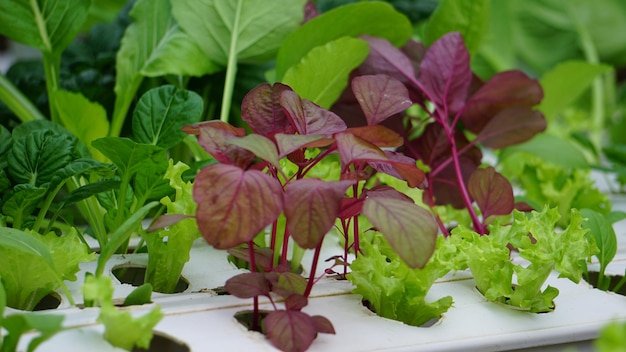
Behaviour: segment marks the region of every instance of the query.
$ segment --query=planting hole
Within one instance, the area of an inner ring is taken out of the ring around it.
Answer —
[[[121,283],[125,283],[137,287],[143,285],[145,282],[144,277],[145,279],[146,267],[144,266],[137,266],[121,265],[113,268],[112,273]],[[181,276],[179,279],[175,289],[173,293],[179,293],[183,292],[188,288],[189,284],[188,280]]]
[[[441,316],[437,318],[433,318],[422,324],[416,327],[424,328],[428,328],[431,327],[435,325],[441,320]],[[361,302],[367,309],[374,313],[378,315],[378,314],[373,308],[371,304],[368,300],[363,299]]]
[[[59,307],[61,303],[61,298],[58,293],[54,292],[52,292],[42,298],[35,306],[33,310],[36,311],[40,311],[44,310],[55,309]]]
[[[610,281],[608,287],[608,291],[611,291],[621,295],[626,295],[626,286],[621,281],[624,280],[624,276],[620,275],[607,275]],[[595,288],[599,288],[598,287],[599,272],[595,271],[588,271],[588,278],[587,282]],[[616,292],[615,287],[620,284],[622,284]]]
[[[271,312],[266,310],[261,310],[257,313],[259,313],[258,324],[255,326],[253,326],[254,315],[252,310],[247,310],[243,311],[236,312],[234,316],[236,320],[250,331],[254,331],[262,333],[262,325],[263,319]]]
[[[149,347],[146,349],[135,347],[132,350],[132,352],[190,352],[191,350],[185,343],[163,333],[155,331]]]

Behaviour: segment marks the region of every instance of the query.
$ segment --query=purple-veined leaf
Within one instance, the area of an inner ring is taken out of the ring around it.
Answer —
[[[299,134],[303,135],[314,134],[322,134],[328,136],[345,130],[346,126],[343,120],[338,116],[332,112],[318,106],[309,100],[300,98],[295,92],[287,90],[282,92],[280,96],[280,103],[287,115]]]
[[[255,158],[254,153],[235,145],[229,143],[229,140],[245,136],[245,130],[218,120],[213,120],[186,127],[185,131],[192,134],[198,134],[198,142],[205,150],[221,163],[228,164],[232,164],[244,168]]]
[[[344,198],[341,200],[340,211],[337,217],[341,219],[347,219],[357,215],[361,213],[363,204],[365,198]]]
[[[434,250],[438,229],[437,224],[430,213],[417,205],[393,198],[375,197],[368,197],[364,203],[362,212],[367,218],[385,237],[398,256],[411,268],[422,268],[428,261]]]
[[[285,133],[294,133],[294,128],[281,107],[279,98],[283,91],[291,91],[291,88],[281,83],[276,83],[272,86],[267,83],[262,83],[247,93],[242,102],[241,111],[242,118],[250,127],[253,132],[266,136],[269,136],[278,132]]]
[[[282,272],[274,272],[274,277],[272,283],[272,292],[273,292],[285,298],[293,294],[303,295],[305,292],[307,284],[307,280],[300,275],[293,272],[287,271]]]
[[[399,153],[387,151],[384,151],[389,161],[387,162],[382,162],[372,161],[368,163],[375,170],[395,177],[399,179],[405,180],[410,187],[418,187],[422,185],[425,178],[425,174],[421,169],[417,168],[415,160],[409,157]]]
[[[222,164],[215,164],[206,167],[200,171],[194,183],[193,196],[198,205],[196,215],[198,226],[206,241],[217,249],[227,249],[251,240],[264,228],[275,220],[283,209],[283,192],[282,187],[278,181],[259,171],[255,170],[245,171],[235,166]]]
[[[317,332],[320,333],[335,334],[335,332],[334,328],[332,324],[328,319],[324,317],[319,315],[316,315],[311,317],[313,319]]]
[[[273,252],[270,248],[256,247],[256,245],[253,249],[254,253],[254,259],[256,266],[267,272],[272,270],[273,258]],[[227,252],[231,255],[248,263],[251,263],[249,250],[247,246],[244,247],[237,247],[228,249]]]
[[[146,231],[149,232],[155,231],[159,229],[162,229],[166,227],[171,226],[187,218],[194,218],[190,215],[180,214],[163,214],[154,220]]]
[[[469,54],[460,33],[456,32],[452,32],[443,36],[432,45],[428,50],[420,66],[419,81],[422,83],[425,95],[434,103],[445,110],[450,114],[460,111],[465,103],[470,85],[472,81],[472,75],[469,63],[470,63]]]
[[[475,134],[479,133],[491,119],[495,115],[504,108],[516,106],[529,108],[539,104],[543,97],[543,92],[540,84],[535,80],[530,78],[520,71],[514,70],[501,72],[493,76],[481,87],[476,91],[468,101],[466,108],[462,116],[464,127]]]
[[[266,277],[266,273],[256,272],[250,272],[237,275],[227,280],[225,284],[225,289],[231,294],[239,298],[252,298],[258,296],[269,296],[270,292],[270,283]]]
[[[384,152],[373,144],[351,133],[346,132],[342,133],[335,134],[335,140],[340,154],[342,169],[344,170],[352,163],[359,161],[370,161],[375,160],[386,161],[388,160]]]
[[[411,203],[415,202],[408,196],[392,187],[384,185],[380,185],[366,191],[366,193],[368,198],[384,198],[395,199]]]
[[[364,113],[369,125],[377,125],[394,114],[402,112],[412,105],[412,101],[409,98],[409,94],[407,89],[402,82],[388,75],[379,74],[377,75],[368,75],[355,77],[351,82],[351,86],[355,96]]]
[[[363,39],[367,41],[370,46],[370,53],[368,57],[362,65],[360,69],[362,73],[369,74],[385,74],[395,78],[401,82],[406,83],[416,81],[416,72],[412,63],[408,56],[399,49],[395,47],[387,40],[380,38],[368,36],[362,36]]]
[[[528,141],[537,134],[546,130],[546,122],[542,113],[537,110],[531,110],[530,108],[521,106],[514,106],[499,111],[484,127],[476,137],[476,141],[481,143],[489,148],[498,149]]]
[[[514,207],[514,196],[512,187],[509,181],[503,176],[497,172],[492,166],[485,168],[480,168],[475,171],[470,178],[468,184],[468,190],[471,196],[477,204],[483,215],[483,219],[487,219],[493,215],[505,215],[511,213]]]
[[[404,140],[401,135],[390,129],[381,125],[376,125],[374,126],[366,126],[349,128],[346,131],[370,143],[382,148],[392,148],[401,146],[404,142]]]
[[[271,341],[274,346],[283,351],[288,352],[302,352],[306,351],[316,337],[317,331],[315,323],[309,315],[300,311],[290,310],[277,310],[268,314],[263,322],[267,338]]]
[[[286,225],[294,240],[300,247],[310,249],[316,248],[323,238],[326,233],[331,229],[340,210],[340,204],[346,190],[349,186],[354,184],[354,181],[348,181],[328,182],[311,178],[305,178],[293,182],[289,184],[285,193],[285,206]]]
[[[306,297],[301,294],[292,294],[288,296],[285,299],[284,303],[287,310],[298,311],[302,310],[308,303],[308,301],[307,297]]]
[[[277,168],[280,167],[278,152],[275,144],[270,139],[258,134],[253,134],[238,138],[233,138],[228,140],[227,143],[238,146],[253,153],[258,157],[268,162]]]
[[[334,140],[323,135],[308,135],[288,134],[278,133],[274,136],[279,152],[279,156],[283,157],[293,152],[302,148],[317,148],[325,147],[332,144]]]

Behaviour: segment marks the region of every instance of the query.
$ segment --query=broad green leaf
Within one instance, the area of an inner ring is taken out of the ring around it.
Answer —
[[[68,136],[45,130],[37,130],[32,133],[15,141],[8,157],[9,174],[19,183],[27,183],[38,186],[50,181],[56,172],[66,166],[74,157],[75,141],[72,141]]]
[[[2,213],[9,216],[13,217],[14,226],[21,227],[19,219],[23,220],[34,212],[47,192],[48,189],[44,187],[38,187],[28,184],[20,184],[13,187],[13,189],[4,197],[2,205]]]
[[[581,212],[582,216],[586,219],[582,226],[588,230],[590,235],[594,240],[600,252],[595,255],[598,259],[601,267],[601,272],[604,272],[604,268],[612,261],[617,251],[617,240],[616,235],[611,223],[605,218],[603,214],[597,212],[590,209],[582,209]]]
[[[574,102],[590,87],[594,79],[611,69],[611,65],[595,64],[582,61],[568,61],[559,64],[551,70],[545,73],[540,81],[544,92],[544,98],[538,108],[545,114],[547,119],[551,119],[571,105]]]
[[[395,46],[400,47],[412,36],[412,27],[408,18],[393,8],[390,4],[378,1],[374,2],[368,2],[356,3],[338,7],[310,20],[287,37],[283,42],[278,52],[276,63],[276,80],[282,80],[287,70],[299,62],[314,48],[345,36],[356,37],[365,34],[387,39]]]
[[[424,267],[433,253],[438,229],[436,222],[430,213],[424,209],[410,202],[392,198],[376,197],[368,197],[364,203],[362,212],[373,225],[382,233],[401,259],[411,268],[420,268]]]
[[[369,47],[364,40],[348,37],[341,37],[320,46],[313,48],[296,64],[288,68],[281,80],[285,84],[289,86],[303,98],[310,100],[322,107],[329,108],[336,101],[347,86],[350,73],[364,61],[369,52]]]
[[[540,133],[529,141],[522,144],[506,148],[501,155],[500,158],[512,157],[514,153],[518,151],[527,152],[539,157],[546,161],[569,168],[588,168],[589,165],[583,153],[572,142],[547,133]],[[545,153],[548,149],[551,153]]]
[[[51,185],[57,185],[70,177],[82,175],[97,175],[104,178],[112,178],[115,174],[115,170],[113,166],[114,165],[102,163],[92,159],[83,158],[74,160],[54,174],[52,180],[50,181]]]
[[[259,158],[268,162],[275,167],[280,168],[278,151],[275,144],[270,139],[261,135],[251,134],[243,137],[230,139],[227,143],[235,145],[245,149],[253,153]]]
[[[443,0],[439,4],[436,10],[429,18],[424,29],[424,43],[429,46],[442,36],[450,32],[460,32],[471,55],[475,54],[481,45],[489,23],[490,7],[490,0]]]
[[[168,85],[152,89],[141,97],[134,111],[132,121],[134,140],[140,143],[156,145],[165,149],[169,149],[183,140],[187,134],[182,131],[183,126],[197,123],[201,118],[203,106],[202,98],[194,92]]]
[[[144,76],[189,73],[200,75],[218,70],[208,59],[199,57],[197,50],[192,43],[187,43],[184,34],[175,34],[180,31],[172,15],[172,8],[169,0],[137,0],[130,12],[133,22],[126,30],[117,55],[116,66],[116,83],[115,88],[116,98],[110,135],[115,136],[119,135],[129,108],[142,81]]]
[[[283,210],[283,190],[281,184],[275,179],[257,170],[251,170],[245,171],[235,166],[223,164],[214,164],[206,167],[200,171],[194,183],[194,198],[198,205],[196,216],[199,228],[207,242],[218,249],[227,249],[252,240],[259,232],[274,221]]]
[[[99,138],[106,137],[109,131],[109,123],[105,109],[97,103],[91,102],[79,93],[75,93],[63,90],[59,90],[54,92],[52,100],[58,112],[60,120],[64,126],[77,137],[83,144],[87,146],[95,159],[106,162],[106,158],[96,149],[91,146],[91,142]]]
[[[135,174],[147,165],[152,164],[163,153],[163,149],[157,146],[137,143],[127,138],[111,137],[105,137],[94,141],[92,144],[108,158],[112,161],[114,165],[118,168],[121,174],[130,176]]]
[[[11,136],[11,132],[7,129],[4,126],[0,125],[0,170],[6,168],[7,164],[7,157],[13,143],[13,140]]]
[[[21,335],[31,330],[34,330],[40,333],[29,342],[27,351],[32,352],[43,342],[51,337],[63,328],[62,323],[64,319],[64,315],[48,315],[25,313],[20,314],[13,314],[4,319],[3,324],[3,328],[7,330],[7,335],[0,342],[4,343],[0,346],[2,351],[16,351]]]
[[[88,11],[91,4],[91,0],[33,0],[29,1],[17,0],[5,0],[0,3],[0,33],[15,41],[31,46],[48,53],[59,53],[67,47],[78,33],[87,17]]]
[[[178,0],[172,2],[172,13],[180,25],[199,46],[209,59],[221,65],[227,65],[229,61],[258,62],[267,61],[273,57],[283,39],[297,27],[303,19],[304,13],[304,0],[276,0],[272,1],[258,0],[236,0],[230,1],[208,0],[199,1],[193,0]]]

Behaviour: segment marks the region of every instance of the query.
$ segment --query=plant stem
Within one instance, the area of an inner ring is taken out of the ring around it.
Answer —
[[[229,119],[229,115],[237,69],[237,35],[239,31],[239,22],[243,4],[243,0],[238,0],[232,31],[233,35],[231,37],[227,67],[224,88],[220,117],[220,120],[227,123]]]
[[[59,88],[60,55],[55,53],[43,51],[43,62],[45,74],[47,91],[49,103],[51,121],[62,125],[61,121],[54,105],[54,94]]]
[[[251,330],[255,331],[259,331],[259,305],[258,296],[253,296],[253,315],[252,319]],[[256,266],[255,255],[253,245],[254,247],[254,242],[249,240],[248,245],[248,252],[250,259],[250,268],[251,272],[256,272]]]
[[[320,241],[316,247],[315,250],[313,258],[313,262],[312,262],[310,274],[307,282],[307,286],[305,291],[304,296],[308,298],[311,292],[313,284],[315,281],[315,275],[320,255],[322,245],[323,241]]]
[[[45,119],[45,118],[32,102],[21,93],[4,75],[0,74],[0,101],[4,102],[11,111],[23,122],[35,120]]]

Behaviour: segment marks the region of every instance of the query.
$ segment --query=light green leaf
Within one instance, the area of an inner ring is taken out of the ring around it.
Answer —
[[[174,16],[183,29],[190,35],[201,48],[208,58],[221,65],[227,65],[230,60],[249,62],[263,62],[273,58],[282,40],[302,22],[304,14],[304,0],[234,0],[230,1],[208,0],[199,1],[193,0],[178,0],[172,2]]]
[[[91,102],[81,94],[62,90],[54,91],[52,100],[56,107],[60,120],[64,126],[77,137],[83,144],[87,146],[92,154],[94,159],[101,161],[106,161],[106,158],[96,149],[91,146],[91,142],[99,138],[106,137],[109,131],[109,123],[105,109],[97,103]]]
[[[127,138],[111,137],[105,137],[94,141],[92,144],[107,157],[108,157],[119,170],[121,174],[129,177],[142,169],[146,164],[150,164],[153,159],[158,159],[159,155],[163,153],[163,149],[154,145],[142,144],[137,143]]]
[[[481,46],[489,22],[490,8],[490,0],[443,0],[439,4],[436,10],[430,17],[424,29],[424,45],[429,46],[445,34],[452,32],[461,32],[466,46],[471,55],[475,54]]]
[[[580,97],[591,85],[595,78],[611,69],[610,65],[594,64],[582,61],[567,61],[560,64],[544,74],[540,81],[542,87],[544,91],[544,97],[538,108],[542,111],[548,120],[564,110]]]
[[[348,84],[350,72],[360,65],[365,59],[369,52],[369,45],[364,40],[347,37],[342,37],[310,50],[296,65],[290,67],[283,76],[282,83],[288,85],[303,98],[310,100],[324,108],[329,108],[337,100]]]
[[[611,223],[601,214],[590,209],[582,209],[581,214],[586,220],[583,225],[589,232],[590,236],[594,239],[599,251],[596,255],[599,261],[601,267],[600,272],[603,273],[606,267],[613,259],[617,251],[617,240],[616,235]]]
[[[234,138],[228,141],[229,144],[236,145],[250,151],[260,158],[279,168],[280,168],[278,153],[278,151],[274,143],[269,139],[261,135],[253,134],[238,138]]]
[[[371,1],[354,3],[336,8],[310,20],[287,37],[283,42],[279,50],[276,61],[276,79],[281,80],[289,68],[297,64],[310,50],[314,48],[345,36],[356,37],[365,34],[387,39],[395,46],[402,46],[412,36],[412,26],[408,18],[396,10],[388,3],[377,1]]]
[[[29,1],[19,0],[2,0],[0,4],[0,33],[15,41],[34,47],[49,53],[59,53],[67,47],[78,33],[87,17],[88,11],[91,4],[91,0],[33,0]]]
[[[56,333],[62,329],[62,323],[65,317],[61,315],[46,315],[28,313],[14,314],[7,317],[3,322],[3,327],[9,333],[5,336],[4,340],[0,340],[4,344],[0,345],[2,351],[15,351],[21,335],[31,330],[35,330],[41,333],[29,342],[27,352],[32,352],[43,342],[51,337]]]
[[[201,118],[203,107],[203,100],[197,93],[169,85],[148,90],[140,99],[133,113],[132,124],[134,140],[140,143],[156,145],[165,149],[169,149],[183,140],[188,135],[182,131],[182,126],[198,122]]]

